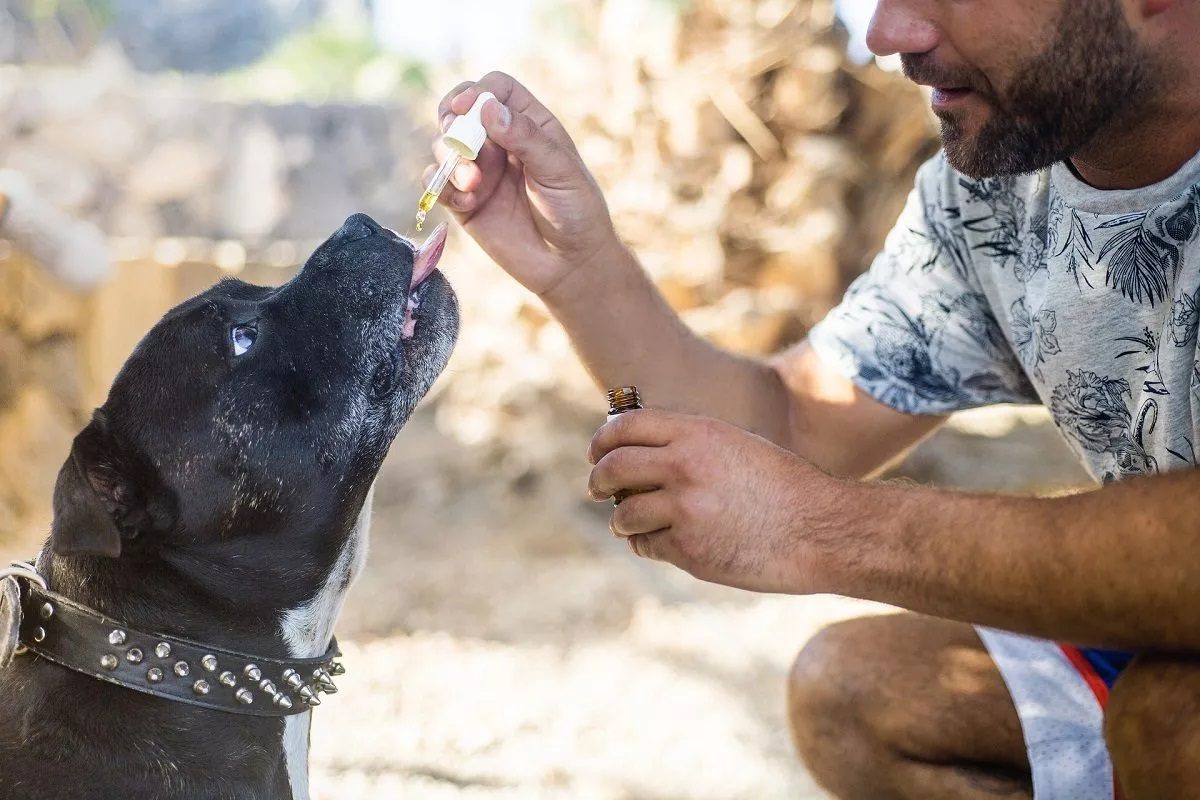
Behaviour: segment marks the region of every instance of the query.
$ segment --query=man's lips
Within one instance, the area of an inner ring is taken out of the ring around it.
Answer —
[[[974,93],[970,87],[938,87],[934,86],[931,92],[931,104],[934,110],[943,110],[948,109],[965,100]]]
[[[948,110],[958,104],[976,97],[986,101],[989,97],[986,78],[983,73],[966,66],[940,63],[930,54],[901,54],[901,60],[904,76],[918,85],[930,87],[932,93],[931,102],[934,111]]]

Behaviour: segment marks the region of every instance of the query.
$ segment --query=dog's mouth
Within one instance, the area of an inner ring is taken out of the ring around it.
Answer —
[[[447,223],[440,223],[415,254],[408,301],[405,312],[401,338],[407,340],[415,335],[423,295],[429,278],[434,274],[445,247],[447,235]]]

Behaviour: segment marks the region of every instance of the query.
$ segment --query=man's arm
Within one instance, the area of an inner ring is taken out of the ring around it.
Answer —
[[[843,505],[851,513],[841,553],[832,553],[831,578],[839,593],[887,602],[926,613],[1062,641],[1130,649],[1200,651],[1200,472],[1192,471],[1128,480],[1090,493],[1050,499],[983,496],[900,486],[844,486]]]
[[[798,454],[833,474],[860,478],[878,469],[938,426],[944,416],[902,414],[864,394],[853,382],[823,362],[805,341],[769,361],[737,355],[713,345],[691,331],[668,305],[631,253],[622,246],[606,262],[574,272],[542,299],[566,330],[585,365],[601,387],[634,384],[655,407],[721,419],[755,433]]]
[[[601,427],[592,442],[590,491],[594,499],[606,500],[621,490],[654,487],[624,499],[614,510],[611,527],[641,556],[667,561],[702,579],[757,591],[837,594],[884,602],[924,613],[1079,644],[1146,650],[1200,651],[1200,471],[1133,479],[1085,494],[1049,499],[975,495],[919,487],[864,483],[831,476],[765,440],[715,420],[648,410],[627,413]]]

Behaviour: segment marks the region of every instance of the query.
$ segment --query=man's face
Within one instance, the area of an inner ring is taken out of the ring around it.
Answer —
[[[1135,116],[1153,97],[1157,76],[1152,55],[1142,46],[1126,18],[1120,0],[880,0],[867,38],[872,50],[881,56],[899,52],[906,77],[933,88],[932,106],[941,123],[941,134],[947,159],[957,170],[977,178],[1030,173],[1071,157],[1117,123]]]

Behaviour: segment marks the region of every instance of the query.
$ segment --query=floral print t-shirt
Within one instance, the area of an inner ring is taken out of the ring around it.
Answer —
[[[1029,176],[977,180],[957,173],[940,154],[922,167],[903,213],[871,269],[853,284],[842,301],[809,335],[820,357],[844,371],[860,388],[883,403],[909,414],[938,414],[994,403],[1041,403],[1049,407],[1058,428],[1098,481],[1197,464],[1197,421],[1200,417],[1200,366],[1197,362],[1197,334],[1200,312],[1200,153],[1167,180],[1142,189],[1102,191],[1087,186],[1063,163]]]

